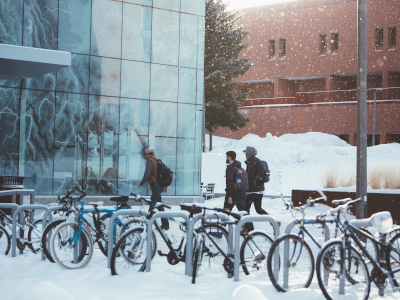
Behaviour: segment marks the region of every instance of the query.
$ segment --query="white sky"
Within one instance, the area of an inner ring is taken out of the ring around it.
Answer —
[[[230,5],[228,6],[228,10],[234,9],[238,9],[242,8],[259,6],[271,4],[276,3],[287,2],[294,1],[296,0],[222,0],[225,2],[230,2]]]

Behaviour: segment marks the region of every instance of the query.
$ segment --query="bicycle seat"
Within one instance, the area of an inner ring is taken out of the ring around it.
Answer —
[[[197,214],[202,212],[202,208],[194,206],[195,205],[190,205],[180,204],[181,209],[184,210],[185,210],[192,214]]]
[[[89,202],[88,205],[98,206],[102,206],[104,202],[100,201],[98,202]]]
[[[120,196],[116,197],[112,197],[111,196],[110,201],[121,202],[125,202],[125,204],[128,200],[129,202],[129,196]]]
[[[373,227],[379,232],[383,234],[388,233],[391,229],[393,224],[393,220],[391,216],[390,212],[386,211],[382,212],[380,212],[373,214],[370,218],[360,219],[355,219],[350,221],[349,223],[354,226],[359,227]]]

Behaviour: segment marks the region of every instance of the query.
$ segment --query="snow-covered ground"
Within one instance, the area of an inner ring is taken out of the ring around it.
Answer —
[[[124,276],[112,276],[107,266],[107,260],[99,250],[95,250],[94,258],[86,268],[78,270],[64,270],[54,264],[40,260],[40,255],[34,255],[28,250],[15,258],[0,255],[0,300],[21,299],[25,300],[114,299],[169,299],[173,300],[208,299],[261,300],[269,299],[288,300],[325,299],[320,290],[315,277],[310,288],[283,293],[277,292],[270,281],[267,273],[245,276],[241,270],[239,283],[227,278],[226,272],[222,268],[210,270],[201,270],[195,284],[191,284],[191,278],[184,275],[184,264],[180,263],[173,266],[168,264],[165,257],[156,256],[153,261],[151,273],[137,273]],[[212,182],[216,183],[217,192],[223,192],[225,185],[225,153],[231,149],[237,152],[239,161],[244,162],[245,158],[243,151],[247,145],[257,148],[259,157],[267,161],[271,170],[271,180],[266,186],[266,195],[290,195],[293,188],[316,189],[322,188],[321,177],[326,167],[334,164],[340,166],[343,171],[350,172],[355,171],[356,148],[348,145],[336,137],[319,133],[308,133],[296,135],[285,135],[279,138],[271,136],[265,138],[249,135],[238,141],[214,137],[213,142],[215,149],[203,155],[202,181],[206,183]],[[368,148],[368,163],[398,162],[400,155],[400,144],[389,144]],[[279,198],[266,197],[263,201],[263,208],[278,221],[282,222],[282,232],[292,217],[289,211],[284,210],[284,205]],[[308,210],[307,215],[311,216],[324,212],[328,209],[324,204]],[[223,197],[206,201],[207,207],[223,207]],[[179,240],[181,234],[176,223],[171,222],[171,227],[168,233]],[[393,295],[388,286],[385,291],[385,299],[399,299],[400,294]],[[255,227],[271,233],[271,228],[268,224],[255,223]],[[322,241],[323,236],[320,228],[311,227],[311,231]],[[378,290],[372,282],[370,299],[378,298]],[[316,258],[317,248],[311,244]],[[172,210],[179,210],[179,206],[173,206]],[[253,206],[250,214],[256,214]],[[161,240],[157,240],[162,250]]]

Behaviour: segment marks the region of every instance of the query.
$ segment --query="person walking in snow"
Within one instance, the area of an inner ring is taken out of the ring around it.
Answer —
[[[155,203],[161,202],[161,192],[167,192],[167,187],[160,186],[157,181],[157,160],[159,160],[155,155],[152,149],[147,148],[144,155],[147,161],[146,166],[145,172],[142,180],[138,186],[140,189],[145,183],[147,181],[149,182],[152,193],[151,197],[151,201]],[[169,230],[169,223],[167,218],[161,218],[162,225],[160,229]],[[160,211],[164,211],[163,207],[157,209]]]
[[[237,168],[241,168],[241,163],[236,160],[236,153],[233,151],[228,151],[226,154],[226,163],[228,164],[226,170],[226,194],[225,198],[224,209],[231,211],[235,205],[239,211],[246,211],[246,192],[238,192],[235,187],[236,185],[236,180]]]
[[[250,213],[251,204],[254,203],[254,206],[257,213],[262,215],[264,214],[269,215],[262,207],[262,198],[265,190],[264,183],[259,184],[255,179],[257,172],[259,162],[257,156],[257,150],[253,147],[247,146],[245,151],[246,157],[246,171],[248,174],[249,188],[246,194],[246,212]],[[254,229],[253,225],[252,223],[248,223],[246,228],[250,231]]]

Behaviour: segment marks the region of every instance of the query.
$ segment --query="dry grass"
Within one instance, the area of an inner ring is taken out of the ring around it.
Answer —
[[[338,168],[335,166],[337,165],[327,166],[325,176],[322,176],[322,180],[323,188],[334,188],[338,187]]]
[[[348,187],[356,185],[356,176],[355,172],[353,172],[348,176],[346,177],[342,177],[338,179],[338,187]]]
[[[372,167],[371,168],[368,173],[368,186],[373,189],[400,189],[400,164],[387,164],[385,165],[380,165]]]

